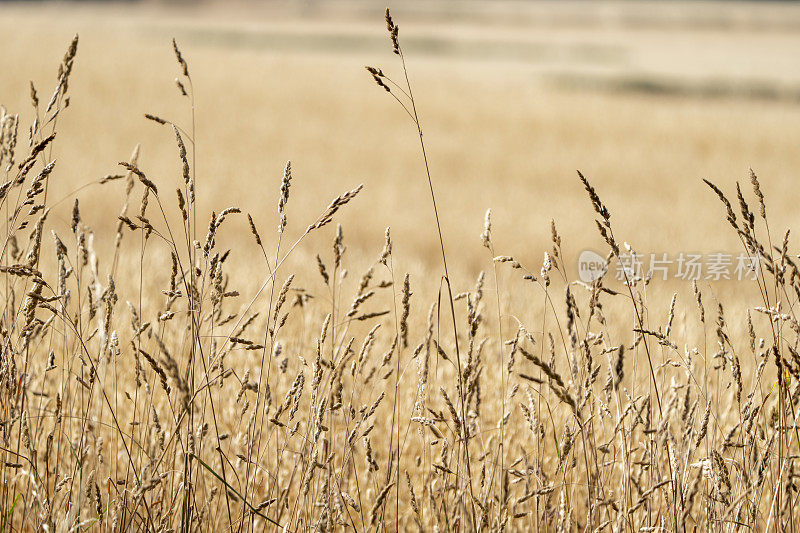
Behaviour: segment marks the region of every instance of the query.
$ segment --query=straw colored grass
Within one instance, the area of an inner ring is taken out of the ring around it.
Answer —
[[[520,205],[498,206],[473,222],[452,213],[453,195],[478,204],[495,185],[486,181],[460,189],[437,172],[435,153],[438,113],[424,114],[399,25],[386,10],[386,54],[362,77],[361,95],[377,93],[387,110],[378,125],[412,138],[416,147],[397,140],[394,162],[414,157],[416,181],[392,185],[407,191],[393,207],[369,195],[371,181],[349,175],[337,190],[306,179],[302,163],[251,170],[254,202],[238,206],[222,193],[235,177],[218,176],[203,153],[227,154],[219,136],[235,117],[203,121],[202,75],[176,39],[163,53],[172,56],[163,108],[135,110],[150,137],[125,155],[100,153],[108,171],[89,186],[104,205],[56,184],[74,171],[62,162],[62,127],[88,108],[71,106],[82,41],[71,39],[52,84],[31,84],[25,113],[0,112],[0,210],[4,211],[0,278],[3,308],[0,320],[0,527],[5,531],[185,531],[432,530],[446,531],[555,530],[613,531],[787,529],[796,525],[800,324],[795,311],[800,295],[800,278],[790,232],[781,228],[786,197],[773,209],[770,178],[751,170],[744,181],[694,183],[704,208],[690,224],[760,259],[756,279],[745,284],[661,283],[653,276],[602,277],[590,283],[574,281],[573,246],[562,227],[584,224],[579,243],[590,242],[615,265],[648,230],[632,228],[630,211],[645,210],[583,170],[559,185],[585,191],[584,203],[532,229],[543,253],[533,255],[521,225],[495,224],[498,215],[512,219]],[[380,224],[389,208],[407,211],[401,225],[416,227],[413,240]],[[422,268],[400,254],[423,242]]]

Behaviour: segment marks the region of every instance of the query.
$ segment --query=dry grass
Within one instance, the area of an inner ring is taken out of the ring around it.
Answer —
[[[800,358],[798,354],[800,279],[785,224],[794,205],[790,194],[780,194],[796,165],[796,109],[784,101],[665,99],[656,109],[650,96],[593,95],[486,81],[461,64],[423,60],[406,71],[403,34],[387,19],[390,38],[371,73],[389,92],[368,87],[369,77],[346,54],[327,61],[301,55],[285,58],[210,48],[188,55],[143,41],[116,57],[99,40],[87,44],[73,40],[55,77],[41,75],[45,54],[2,55],[0,73],[25,68],[37,79],[35,98],[19,77],[2,77],[0,93],[15,111],[0,118],[1,209],[5,212],[0,291],[5,302],[0,327],[0,430],[2,530],[408,530],[687,530],[790,529],[795,523]],[[646,243],[650,251],[709,249],[758,253],[763,264],[756,282],[680,284],[640,278],[574,283],[574,251],[592,245],[617,262],[627,242]],[[710,191],[697,177],[743,175],[739,197],[732,185]],[[527,79],[524,72],[484,66],[510,83]],[[42,35],[42,50],[63,38],[55,32]],[[275,153],[292,155],[294,163],[277,166]],[[0,30],[4,43],[28,36]],[[745,170],[756,161],[763,183]]]
[[[171,64],[163,49],[175,35],[190,52],[197,86],[199,142],[210,149],[197,151],[206,193],[199,200],[204,219],[219,205],[237,204],[252,211],[271,203],[285,159],[292,159],[307,188],[296,190],[300,220],[316,215],[316,198],[333,196],[355,181],[364,182],[371,202],[382,207],[369,224],[359,224],[360,212],[342,220],[360,254],[380,245],[384,226],[392,225],[405,270],[419,269],[418,260],[436,264],[436,242],[417,230],[418,221],[430,222],[429,211],[418,199],[427,194],[425,182],[416,178],[422,171],[413,135],[378,91],[364,91],[364,65],[380,63],[385,51],[376,16],[357,27],[373,39],[341,52],[319,53],[327,46],[278,48],[213,40],[209,22],[173,17],[163,20],[134,13],[10,10],[1,22],[0,44],[4,50],[37,50],[37,54],[4,54],[0,59],[1,71],[16,74],[0,77],[0,101],[30,123],[28,81],[53,84],[52,61],[77,31],[83,37],[80,64],[73,77],[74,100],[69,121],[63,121],[60,159],[70,176],[54,183],[58,199],[113,170],[108,163],[126,158],[137,143],[154,176],[166,176],[176,171],[169,130],[153,130],[140,114],[173,112],[185,121],[187,117],[172,86]],[[788,220],[794,202],[780,192],[799,166],[797,124],[800,112],[790,101],[729,98],[716,99],[565,89],[542,81],[536,64],[438,56],[423,48],[411,58],[430,151],[436,155],[431,166],[443,188],[457,185],[463,194],[441,197],[445,235],[464,255],[459,262],[471,276],[482,268],[483,257],[472,246],[486,208],[504,206],[495,213],[496,235],[502,245],[524,240],[523,258],[537,262],[547,245],[547,226],[554,217],[575,251],[597,243],[586,231],[592,220],[584,211],[580,188],[571,177],[579,167],[626,209],[617,214],[631,241],[657,250],[672,250],[675,242],[687,249],[731,248],[735,241],[720,233],[693,231],[697,213],[714,217],[705,204],[700,177],[721,181],[744,176],[751,165],[771,180],[764,186],[773,199],[773,213]],[[745,66],[761,64],[769,80],[781,74],[800,48],[793,34],[766,30],[754,38],[752,32],[702,33],[694,41],[656,32],[646,42],[687,42],[704,51],[709,43],[770,51],[742,61]],[[574,43],[576,29],[546,32],[537,40]],[[693,72],[724,63],[716,53],[686,67]],[[608,31],[585,31],[588,49],[611,38]],[[81,192],[84,203],[103,206],[103,193],[91,188]],[[613,42],[641,42],[640,32],[619,31]],[[290,34],[332,31],[324,21]],[[622,63],[651,51],[654,46],[622,55]],[[98,222],[116,214],[115,205],[98,213]],[[476,33],[473,26],[448,32]],[[423,31],[406,21],[406,32]],[[442,30],[439,24],[422,35]]]

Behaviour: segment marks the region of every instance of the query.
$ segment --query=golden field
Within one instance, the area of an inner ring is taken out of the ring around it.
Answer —
[[[798,324],[795,313],[800,287],[793,242],[795,173],[800,166],[800,65],[800,7],[752,3],[403,3],[393,11],[421,124],[444,239],[453,299],[443,278],[440,243],[415,124],[363,67],[374,65],[403,87],[403,69],[387,35],[382,6],[370,2],[227,4],[192,6],[70,4],[0,5],[0,104],[20,118],[14,166],[4,159],[4,226],[0,379],[3,531],[412,530],[794,530],[797,474]],[[758,282],[660,281],[573,283],[581,250],[610,251],[594,220],[613,230],[613,242],[646,253],[741,253],[746,245],[763,256]],[[187,146],[186,164],[198,196],[183,219],[174,190],[189,196],[173,128],[144,118],[146,112],[176,123]],[[58,61],[77,32],[80,37],[74,64],[50,111],[45,109],[58,83]],[[324,227],[309,229],[333,198],[364,184]],[[726,209],[702,178],[717,184],[731,201],[739,236],[725,219]],[[287,189],[286,160],[292,160],[284,231],[277,202]],[[54,130],[56,135],[23,171],[28,154]],[[174,36],[187,63],[191,87],[171,47]],[[577,169],[599,193],[594,209]],[[482,240],[487,208],[492,209],[490,238]],[[264,247],[257,245],[246,216],[251,215]],[[758,191],[764,194],[768,224],[761,218]],[[29,144],[29,128],[36,118],[43,124]],[[38,110],[31,105],[30,83],[38,90]],[[735,181],[741,182],[746,206],[736,198]],[[562,242],[554,251],[551,219]],[[179,93],[176,76],[195,100]]]
[[[790,33],[744,28],[739,31],[651,28],[591,29],[582,37],[582,27],[548,27],[545,21],[511,29],[496,26],[485,29],[468,19],[461,24],[426,22],[415,28],[415,15],[403,31],[423,42],[409,59],[438,187],[445,189],[456,182],[463,194],[441,199],[445,234],[451,243],[470,254],[469,270],[479,269],[484,256],[474,245],[486,208],[495,207],[497,238],[504,244],[524,240],[517,252],[538,263],[547,244],[549,219],[554,218],[575,249],[596,243],[585,204],[574,170],[580,169],[626,210],[617,213],[631,243],[648,242],[653,251],[670,251],[674,242],[692,251],[736,244],[724,231],[693,232],[698,214],[716,216],[700,178],[729,184],[745,177],[750,166],[762,176],[776,216],[789,223],[793,200],[781,188],[792,180],[800,134],[793,131],[799,112],[791,99],[716,98],[613,90],[589,75],[596,70],[630,69],[620,75],[673,79],[688,87],[714,82],[744,85],[753,79],[800,88],[800,70],[793,60],[799,40]],[[192,62],[197,89],[198,139],[198,164],[206,191],[204,213],[225,204],[255,212],[271,205],[284,163],[291,158],[298,174],[296,220],[304,220],[341,189],[363,182],[368,203],[380,208],[366,224],[345,223],[361,250],[380,246],[384,226],[393,226],[403,258],[435,258],[435,241],[416,229],[418,221],[430,222],[420,158],[412,127],[372,83],[363,65],[388,65],[380,20],[382,6],[372,8],[379,21],[347,18],[275,21],[267,11],[243,23],[244,14],[223,16],[124,12],[62,7],[58,11],[4,8],[2,37],[2,103],[29,119],[28,82],[32,79],[48,97],[54,82],[53,63],[76,32],[81,34],[81,54],[72,83],[74,93],[70,118],[63,121],[63,163],[75,172],[58,183],[60,194],[107,174],[140,143],[147,166],[156,177],[176,169],[169,135],[141,118],[144,112],[188,118],[172,85],[171,37],[178,37]],[[582,67],[585,91],[557,80]],[[610,66],[588,54],[595,47],[623,56]],[[457,45],[425,52],[425,39],[432,36]],[[494,55],[480,56],[480,41],[490,41]],[[502,47],[523,50],[504,62]],[[338,36],[349,45],[335,48]],[[583,50],[589,58],[570,57]],[[237,32],[254,37],[236,39]]]

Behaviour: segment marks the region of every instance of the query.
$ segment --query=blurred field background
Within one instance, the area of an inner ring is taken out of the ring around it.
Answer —
[[[775,221],[792,224],[800,141],[800,6],[789,3],[749,2],[400,2],[393,8],[401,25],[440,201],[446,239],[464,273],[476,273],[486,260],[478,241],[486,208],[493,207],[498,247],[537,265],[549,244],[549,219],[554,218],[563,234],[567,253],[600,245],[575,169],[580,169],[595,183],[615,214],[620,236],[645,252],[740,250],[734,235],[717,222],[720,208],[700,178],[730,185],[752,168],[760,175]],[[54,66],[75,31],[82,37],[72,85],[71,106],[60,119],[59,175],[52,185],[61,196],[112,171],[141,142],[143,170],[167,183],[178,175],[171,133],[143,119],[145,111],[185,122],[190,115],[174,87],[170,37],[177,37],[191,66],[197,89],[198,167],[201,213],[235,204],[265,223],[272,217],[283,164],[291,158],[296,176],[290,220],[301,229],[332,195],[363,181],[364,196],[342,219],[352,250],[378,250],[385,225],[393,228],[398,256],[420,268],[436,263],[437,244],[431,231],[428,193],[412,125],[393,102],[374,86],[363,65],[379,66],[397,75],[384,35],[383,2],[0,3],[0,102],[30,123],[29,79],[45,94],[55,82]],[[90,187],[80,193],[90,223],[102,235],[101,221],[119,211],[108,188]]]

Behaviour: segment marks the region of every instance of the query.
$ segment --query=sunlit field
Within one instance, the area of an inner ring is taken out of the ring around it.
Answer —
[[[792,530],[797,496],[800,277],[794,243],[796,174],[800,166],[800,7],[753,3],[402,3],[385,20],[384,6],[366,2],[252,5],[211,3],[200,6],[4,3],[0,8],[0,209],[4,214],[0,276],[1,531],[585,530],[590,531]]]

